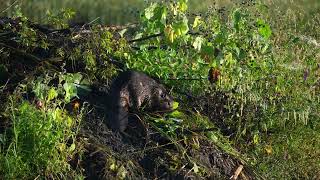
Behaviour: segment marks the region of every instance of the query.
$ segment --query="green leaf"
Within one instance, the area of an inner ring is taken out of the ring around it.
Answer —
[[[179,10],[182,12],[183,12],[187,11],[188,7],[187,2],[189,1],[187,0],[179,0],[178,5]]]
[[[42,82],[41,83],[42,79],[38,79],[36,83],[34,88],[33,89],[34,94],[35,92],[35,96],[41,100],[45,100],[45,97],[46,87]]]
[[[202,49],[201,49],[203,53],[209,55],[209,56],[213,56],[214,54],[214,48],[212,44],[213,43],[208,42],[210,43],[205,43],[205,45],[202,45]]]
[[[200,16],[196,16],[194,20],[192,28],[194,28],[194,29],[199,27],[202,22],[202,21]]]
[[[169,42],[173,43],[174,39],[175,39],[174,34],[174,33],[173,29],[171,25],[167,26],[166,26],[164,30],[165,37],[169,40]]]
[[[57,91],[53,88],[51,88],[48,93],[47,101],[50,101],[57,97],[58,95]]]
[[[160,25],[166,25],[167,11],[166,7],[164,6],[159,6],[155,8],[154,12],[154,16],[157,21],[160,22]]]
[[[158,5],[157,3],[155,3],[151,4],[148,8],[146,8],[144,13],[145,17],[149,20],[154,16],[154,12],[156,8]]]
[[[81,81],[83,77],[83,75],[79,73],[73,73],[75,74],[67,73],[69,74],[61,75],[60,77],[60,81],[64,80],[69,83],[73,83],[80,84]]]
[[[178,108],[179,104],[179,102],[173,102],[173,109],[174,109]]]
[[[194,163],[193,166],[193,171],[196,173],[200,172],[199,171],[199,166],[196,165],[198,164]]]
[[[76,146],[74,143],[70,145],[72,146],[69,147],[69,152],[73,152],[75,150]]]
[[[269,39],[270,35],[271,37],[272,31],[270,27],[264,20],[260,19],[257,22],[258,27],[258,31],[261,36],[265,38],[263,39]]]
[[[72,98],[77,96],[77,90],[76,86],[72,83],[64,83],[63,88],[64,86],[65,94],[65,100],[66,102],[70,102],[70,101]]]
[[[187,34],[189,30],[188,24],[188,20],[185,16],[183,19],[183,20],[173,24],[173,29],[175,33],[175,35],[180,36]]]
[[[242,14],[241,16],[240,9],[236,9],[233,13],[233,24],[234,28],[238,31],[239,29],[239,25],[241,18]]]
[[[183,116],[184,114],[181,112],[177,110],[174,111],[169,114],[169,115],[174,118],[179,118]]]
[[[123,37],[125,33],[125,31],[126,33],[128,29],[126,28],[124,29],[122,29],[122,30],[118,32],[121,38],[122,37]]]
[[[203,45],[204,38],[200,37],[202,36],[197,36],[199,37],[196,37],[195,41],[193,43],[193,47],[198,51],[202,50],[201,49],[202,43]]]
[[[260,136],[258,134],[254,134],[253,138],[253,142],[254,144],[258,144],[260,140]]]

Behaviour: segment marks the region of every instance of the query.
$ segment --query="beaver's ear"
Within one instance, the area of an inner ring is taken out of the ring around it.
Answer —
[[[162,93],[162,89],[157,87],[153,87],[152,89],[153,93],[157,93],[155,94],[160,95]]]
[[[167,95],[166,91],[165,90],[161,88],[157,88],[158,93],[157,91],[159,97],[163,98],[164,99]]]

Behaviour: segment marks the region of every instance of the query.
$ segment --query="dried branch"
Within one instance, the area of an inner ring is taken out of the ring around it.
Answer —
[[[21,50],[8,45],[3,43],[0,43],[0,46],[2,46],[10,49],[23,56],[31,59],[35,61],[36,62],[41,62],[41,59],[31,54],[25,52]]]
[[[129,40],[128,43],[139,42],[137,41],[142,41],[150,39],[161,36],[164,34],[162,33],[158,33],[156,34],[155,34],[148,36],[136,39]]]

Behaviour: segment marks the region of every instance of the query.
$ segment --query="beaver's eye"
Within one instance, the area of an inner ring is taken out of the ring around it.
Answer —
[[[164,94],[163,92],[160,96],[162,97],[160,98],[165,98],[166,96],[165,92]]]

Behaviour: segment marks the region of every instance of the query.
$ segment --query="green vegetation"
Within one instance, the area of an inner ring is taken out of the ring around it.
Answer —
[[[48,35],[29,25],[29,7],[21,2],[22,14],[19,10],[6,12],[20,18],[21,23],[16,26],[7,25],[0,29],[0,44],[9,43],[4,40],[9,30],[17,34],[13,41],[20,44],[24,51],[20,52],[8,45],[0,47],[0,74],[11,77],[16,85],[13,91],[0,79],[0,92],[10,94],[0,98],[5,103],[0,105],[0,120],[8,124],[4,132],[0,131],[0,171],[4,178],[35,178],[39,176],[46,178],[84,178],[86,168],[73,165],[72,161],[77,161],[88,149],[85,145],[86,138],[79,134],[80,123],[88,120],[89,108],[70,103],[78,93],[75,85],[84,79],[93,84],[106,84],[122,69],[136,69],[159,78],[167,85],[171,87],[171,92],[179,101],[174,112],[161,116],[150,114],[144,114],[142,119],[150,125],[144,129],[150,129],[163,138],[166,143],[151,139],[147,147],[134,146],[140,154],[149,152],[148,157],[158,157],[156,167],[173,174],[187,172],[199,177],[214,177],[227,178],[232,170],[223,165],[224,173],[208,165],[197,156],[207,147],[216,146],[231,157],[226,162],[233,160],[253,169],[254,176],[270,179],[316,179],[320,177],[320,63],[320,31],[318,27],[320,19],[320,4],[317,0],[291,3],[291,1],[267,1],[244,3],[221,1],[228,5],[225,9],[218,8],[220,4],[205,11],[201,6],[197,7],[203,11],[202,15],[189,13],[190,5],[187,0],[181,0],[172,2],[149,2],[138,18],[126,19],[126,13],[114,18],[114,13],[109,14],[96,7],[107,2],[98,1],[88,7],[84,1],[77,4],[87,8],[80,13],[89,14],[84,19],[93,19],[99,15],[89,13],[105,14],[100,20],[107,23],[109,18],[118,23],[138,22],[134,29],[127,28],[118,32],[105,30],[96,24],[91,25],[89,35],[75,32],[62,36]],[[141,167],[132,154],[121,154],[109,146],[98,143],[101,152],[106,152],[103,177],[129,178],[144,176],[151,172],[138,173]],[[68,22],[75,15],[73,11],[66,9],[37,21],[48,23],[58,29],[68,27]],[[11,72],[20,63],[28,72],[27,76]],[[38,57],[37,48],[50,49],[48,57]],[[49,4],[56,7],[66,7],[74,1],[65,1],[59,4]],[[17,53],[23,57],[24,61],[14,61],[12,53]],[[114,6],[113,12],[119,12],[116,8],[123,10],[121,2],[119,6]],[[24,98],[31,93],[36,97]],[[246,168],[244,176],[250,174]]]
[[[22,86],[18,88],[16,93],[8,99],[7,108],[4,113],[12,122],[12,127],[6,130],[0,137],[1,142],[0,147],[0,171],[4,179],[24,179],[35,178],[41,176],[55,178],[66,178],[72,174],[75,177],[82,177],[81,171],[71,169],[69,162],[77,153],[81,153],[80,143],[76,141],[76,135],[78,132],[82,113],[79,113],[77,117],[70,116],[64,108],[64,103],[56,98],[59,94],[55,87],[50,87],[45,83],[48,79],[42,80],[38,79],[33,85],[35,94],[40,99],[34,100],[36,105],[22,99],[17,99],[28,90]],[[67,88],[64,94],[67,99],[68,93]]]
[[[150,2],[152,1],[138,0],[128,0],[124,1],[112,0],[99,0],[95,1],[77,0],[55,0],[57,1],[43,0],[39,1],[35,0],[27,1],[22,1],[8,0],[4,3],[0,4],[0,10],[6,9],[9,6],[13,4],[14,8],[17,4],[21,8],[22,12],[28,17],[34,21],[42,23],[48,23],[46,20],[47,15],[46,15],[48,11],[55,13],[59,12],[61,8],[65,8],[72,9],[78,13],[73,21],[78,22],[90,22],[94,20],[96,22],[106,24],[117,24],[132,23],[138,21],[140,12],[143,8],[146,2]],[[210,0],[203,0],[202,3],[198,3],[196,0],[190,0],[190,6],[193,12],[198,12],[206,8],[208,3],[209,4],[213,2]],[[12,8],[4,12],[8,16],[12,16],[14,12]],[[222,5],[229,4],[222,0],[218,5]]]

